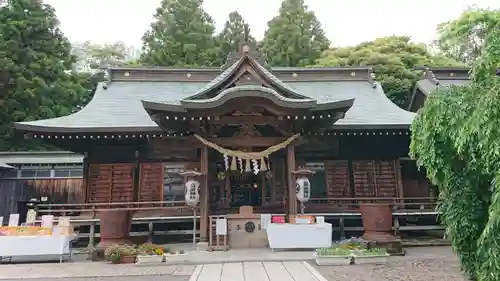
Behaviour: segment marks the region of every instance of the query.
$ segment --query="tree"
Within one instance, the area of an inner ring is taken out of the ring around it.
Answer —
[[[257,43],[254,37],[250,35],[250,29],[249,25],[245,22],[243,18],[237,11],[234,11],[229,14],[229,18],[226,22],[222,31],[218,34],[217,39],[217,43],[219,50],[218,64],[221,65],[224,63],[228,54],[239,49],[240,45],[245,39],[249,45],[256,47]],[[247,35],[247,38],[244,37]]]
[[[76,56],[78,61],[83,61],[86,63],[90,63],[92,69],[101,69],[106,68],[110,66],[118,66],[123,65],[127,63],[127,51],[128,47],[124,43],[119,41],[111,44],[97,44],[90,41],[86,41],[82,43],[77,43],[73,44],[72,49],[72,53]]]
[[[464,12],[456,19],[439,24],[437,29],[439,37],[435,44],[438,49],[444,54],[457,60],[465,63],[469,65],[473,63],[475,59],[479,56],[486,37],[492,29],[500,23],[500,10],[496,10],[476,8],[471,8]]]
[[[59,23],[51,6],[43,4],[41,0],[8,0],[5,6],[0,9],[0,70],[1,74],[0,101],[0,150],[7,150],[21,148],[39,148],[32,142],[16,139],[13,135],[12,122],[33,120],[58,117],[69,114],[88,99],[88,93],[68,72],[75,58],[70,54],[71,46],[59,28]]]
[[[396,104],[405,109],[408,107],[411,97],[413,88],[419,77],[421,71],[414,70],[418,66],[458,66],[462,64],[443,56],[436,56],[431,54],[425,45],[411,42],[410,37],[404,36],[388,36],[390,37],[379,38],[373,41],[365,42],[355,46],[334,49],[325,51],[320,59],[318,59],[316,65],[321,66],[373,66],[377,81],[381,82],[387,96]]]
[[[279,10],[279,15],[268,22],[268,28],[260,45],[260,49],[267,59],[268,63],[273,66],[304,66],[314,64],[317,59],[320,58],[321,53],[329,48],[330,43],[323,30],[319,21],[313,12],[308,9],[303,0],[284,0]]]
[[[203,0],[162,0],[161,5],[157,10],[154,16],[155,21],[151,25],[150,30],[145,33],[143,37],[143,52],[141,59],[144,64],[167,66],[209,66],[213,64],[213,60],[217,57],[217,52],[214,46],[214,35],[215,27],[212,18],[206,13],[202,7]]]
[[[500,230],[500,130],[498,124],[500,117],[500,78],[496,75],[496,67],[500,62],[500,25],[491,30],[485,38],[484,46],[473,66],[471,76],[473,84],[469,85],[440,88],[437,93],[429,96],[426,104],[412,124],[411,144],[410,149],[411,155],[420,165],[425,167],[429,178],[439,188],[440,194],[438,207],[447,233],[451,238],[453,247],[458,254],[463,269],[472,280],[491,281],[500,280],[500,244],[497,237]]]

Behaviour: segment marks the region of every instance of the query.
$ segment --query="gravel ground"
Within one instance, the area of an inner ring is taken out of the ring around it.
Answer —
[[[329,281],[467,281],[467,278],[461,274],[459,264],[457,259],[453,254],[450,247],[434,247],[430,248],[424,247],[422,248],[416,248],[408,249],[406,257],[391,257],[389,263],[385,265],[363,265],[341,266],[318,266],[317,268]]]

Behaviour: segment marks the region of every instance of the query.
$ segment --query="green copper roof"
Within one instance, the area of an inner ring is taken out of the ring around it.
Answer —
[[[23,131],[68,133],[73,132],[129,132],[160,131],[160,129],[143,108],[142,101],[162,103],[179,104],[181,100],[190,96],[207,85],[203,82],[112,82],[105,89],[104,84],[100,84],[91,102],[79,112],[66,116],[57,118],[35,121],[15,123],[16,128]],[[365,129],[370,128],[376,129],[385,128],[408,128],[416,114],[400,109],[386,97],[380,85],[365,81],[308,81],[306,82],[287,82],[287,86],[297,92],[316,100],[318,105],[332,102],[355,99],[353,105],[346,114],[344,118],[335,123],[335,127],[339,128]]]

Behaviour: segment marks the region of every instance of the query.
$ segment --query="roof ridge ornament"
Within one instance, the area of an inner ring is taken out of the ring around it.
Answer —
[[[265,58],[249,40],[250,36],[250,31],[248,25],[244,25],[243,37],[239,45],[239,49],[233,51],[227,55],[225,63],[221,67],[221,71],[225,70],[234,64],[243,57],[250,57],[256,61],[262,66],[267,69],[271,69],[270,68],[265,59]]]

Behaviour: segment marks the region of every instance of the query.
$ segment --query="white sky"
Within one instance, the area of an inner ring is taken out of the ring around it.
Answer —
[[[335,46],[342,46],[351,45],[389,35],[410,35],[414,41],[429,43],[435,38],[435,29],[437,24],[457,17],[468,7],[475,5],[485,8],[500,8],[500,0],[389,0],[306,0],[307,5],[315,12],[328,36]],[[122,41],[130,45],[141,46],[141,37],[148,28],[156,8],[162,0],[143,0],[137,1],[127,0],[44,0],[55,8],[63,30],[70,41],[80,41],[91,40],[97,43],[110,43],[116,41]],[[220,30],[231,11],[237,10],[251,26],[252,33],[258,40],[263,37],[268,21],[277,14],[281,0],[204,0],[204,8],[216,21],[217,29]]]

